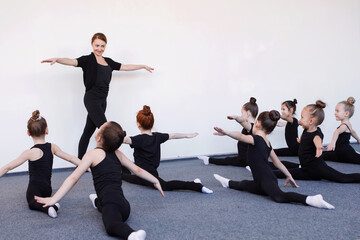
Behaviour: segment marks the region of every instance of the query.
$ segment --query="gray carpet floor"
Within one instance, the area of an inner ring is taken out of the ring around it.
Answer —
[[[192,180],[198,177],[202,180],[203,184],[213,190],[214,194],[204,194],[187,191],[165,192],[164,200],[157,191],[146,187],[123,183],[124,192],[131,205],[131,215],[127,222],[134,230],[143,229],[147,232],[147,239],[163,239],[168,240],[177,239],[315,239],[360,239],[360,184],[342,184],[325,181],[297,181],[300,188],[283,187],[284,180],[279,180],[282,191],[292,191],[309,195],[322,194],[326,200],[335,206],[335,210],[323,210],[299,204],[281,204],[273,202],[269,198],[248,193],[223,188],[213,177],[214,172],[234,180],[252,179],[251,173],[243,168],[211,165],[206,166],[199,160],[193,159],[188,160],[166,161],[162,162],[159,168],[160,176],[166,180],[178,179],[183,180]],[[115,239],[106,235],[100,213],[92,207],[88,195],[94,192],[91,174],[86,173],[68,195],[60,201],[61,208],[56,219],[52,219],[42,212],[32,211],[28,209],[25,197],[28,181],[28,174],[9,174],[0,179],[0,201],[1,205],[0,216],[0,239]],[[338,170],[347,173],[360,172],[360,165],[329,162],[328,164]],[[70,174],[70,170],[54,171],[52,183],[54,192],[58,189],[65,178]],[[287,157],[281,160],[297,161],[297,158]]]

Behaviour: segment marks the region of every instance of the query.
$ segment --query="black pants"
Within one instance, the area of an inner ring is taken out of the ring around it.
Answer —
[[[294,202],[306,204],[306,197],[308,196],[292,192],[283,192],[279,187],[277,181],[269,179],[264,179],[259,183],[255,183],[254,181],[244,180],[240,182],[229,180],[229,188],[242,191],[246,191],[255,194],[267,196],[271,196],[269,197],[276,202],[281,203],[285,203]]]
[[[360,183],[360,173],[356,173],[348,174],[342,173],[334,169],[329,166],[323,161],[319,161],[318,163],[315,163],[308,166],[303,166],[300,168],[288,169],[294,179],[303,180],[319,180],[324,179],[330,181],[341,183]],[[279,178],[287,178],[281,171],[277,170],[278,171],[273,171],[275,175]]]
[[[274,153],[275,152],[277,156],[298,156],[298,148],[296,149],[284,148],[280,148],[278,149],[274,149]]]
[[[134,230],[128,226],[125,222],[128,218],[130,214],[130,204],[122,194],[118,192],[114,193],[109,193],[104,196],[102,200],[98,199],[100,198],[95,199],[95,204],[98,210],[102,213],[102,217],[105,228],[108,235],[125,239],[129,238],[128,237]]]
[[[26,196],[29,208],[33,210],[41,211],[47,214],[48,212],[49,207],[43,207],[44,204],[38,203],[34,198],[34,196],[45,197],[50,197],[52,192],[52,190],[51,186],[44,184],[33,182],[29,182],[28,188],[27,189]],[[52,206],[57,212],[58,208],[55,206],[56,205]]]
[[[300,164],[291,162],[289,161],[281,161],[281,162],[286,168],[290,169],[295,168],[299,168]],[[275,165],[271,162],[269,162],[269,164],[272,170],[278,170],[277,166],[276,168]]]
[[[88,113],[85,126],[83,132],[83,133],[80,139],[78,149],[78,158],[81,159],[86,152],[91,137],[97,128],[98,128],[104,123],[107,121],[105,114],[107,104],[106,99],[107,98],[99,98],[95,96],[91,93],[86,93],[84,97],[84,103]]]
[[[190,190],[200,192],[202,192],[202,189],[203,185],[199,183],[195,183],[192,181],[178,181],[180,180],[165,181],[156,174],[152,172],[150,172],[152,175],[158,179],[163,190],[163,191],[182,190]],[[151,183],[135,175],[123,173],[122,177],[124,181],[131,183],[146,186],[153,187],[155,186]]]
[[[242,167],[246,167],[247,165],[247,145],[239,141],[238,140],[237,146],[238,150],[238,154],[237,156],[222,158],[209,158],[209,163],[217,165],[226,165]]]
[[[360,164],[360,154],[359,154],[350,146],[347,147],[343,149],[337,149],[336,147],[335,151],[327,151],[323,152],[322,156],[325,161],[333,161],[338,162],[349,163]]]

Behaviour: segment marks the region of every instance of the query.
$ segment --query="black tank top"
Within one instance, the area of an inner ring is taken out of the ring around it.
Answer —
[[[52,169],[53,163],[53,155],[51,149],[51,143],[47,143],[43,144],[38,144],[34,145],[31,149],[35,148],[39,148],[43,152],[43,156],[39,159],[34,161],[28,161],[29,173],[29,178],[30,182],[38,182],[42,184],[51,184]]]
[[[271,145],[269,148],[263,137],[256,135],[252,135],[252,136],[254,140],[254,145],[250,144],[249,145],[247,153],[248,153],[248,163],[251,169],[254,180],[254,182],[258,183],[263,179],[269,179],[269,177],[277,181],[275,176],[272,171],[268,162],[268,158],[272,149]]]
[[[350,132],[344,132],[340,134],[339,134],[338,138],[336,142],[335,151],[338,149],[340,149],[346,147],[350,144],[351,131],[350,129],[347,124],[343,124],[350,130]],[[338,127],[339,128],[341,125]]]
[[[122,186],[122,167],[120,162],[118,158],[114,152],[105,152],[106,154],[105,158],[101,162],[95,166],[91,168],[95,190],[100,200],[104,197],[106,193],[116,192],[120,191],[122,195],[123,194],[121,186]]]
[[[297,142],[298,134],[298,125],[299,127],[298,120],[295,118],[293,118],[293,122],[291,123],[287,122],[285,129],[285,137],[287,145],[289,148],[295,151],[299,151],[298,150],[299,143]]]
[[[310,164],[320,162],[318,161],[323,161],[322,157],[318,158],[315,157],[316,153],[316,147],[313,141],[315,137],[315,136],[319,136],[322,140],[324,135],[323,134],[320,128],[318,127],[316,131],[312,132],[307,132],[305,128],[302,134],[300,143],[299,148],[299,160],[302,167],[305,167]]]

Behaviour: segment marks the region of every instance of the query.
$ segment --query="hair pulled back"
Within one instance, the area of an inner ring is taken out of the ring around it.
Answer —
[[[262,128],[265,132],[266,134],[270,134],[276,126],[278,121],[280,118],[280,114],[279,112],[275,110],[270,110],[272,111],[266,111],[261,113],[258,118],[257,120],[260,122]]]
[[[355,110],[354,102],[355,104],[355,99],[352,97],[347,97],[349,98],[345,101],[342,101],[339,103],[344,104],[345,110],[345,111],[349,112],[349,117],[350,119],[353,115]]]
[[[144,130],[148,130],[152,129],[154,122],[154,117],[152,112],[151,111],[150,107],[146,105],[144,105],[142,110],[139,111],[136,118],[137,120],[137,121]]]
[[[323,109],[326,107],[326,103],[320,100],[317,100],[315,104],[310,104],[305,107],[308,108],[310,113],[310,116],[316,119],[316,125],[320,125],[323,121],[325,117],[325,114]]]
[[[99,39],[105,42],[106,43],[107,43],[107,39],[105,35],[102,33],[95,33],[92,38],[91,41],[92,44],[96,39]]]
[[[28,130],[30,134],[30,136],[35,137],[39,137],[45,134],[46,132],[47,124],[46,119],[41,116],[39,110],[35,110],[32,114],[31,118],[28,120],[27,125]]]
[[[289,110],[292,109],[293,109],[293,114],[295,114],[296,110],[297,99],[292,100],[294,101],[288,100],[283,102],[282,105],[285,105]]]
[[[106,125],[102,130],[100,133],[102,140],[102,147],[105,151],[112,152],[118,149],[121,145],[125,136],[126,136],[126,133],[119,124],[113,121],[109,121]]]
[[[258,105],[256,103],[256,98],[252,97],[251,97],[249,101],[250,102],[245,103],[243,106],[244,110],[249,111],[250,111],[251,114],[253,118],[257,118],[256,117],[258,113]]]

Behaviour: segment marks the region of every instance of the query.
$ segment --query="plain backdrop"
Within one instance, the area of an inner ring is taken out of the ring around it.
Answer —
[[[23,151],[31,147],[33,143],[26,133],[26,124],[33,110],[38,109],[48,122],[49,132],[47,141],[58,144],[64,151],[76,155],[78,142],[84,126],[87,113],[83,104],[84,89],[81,69],[57,64],[40,64],[41,60],[52,57],[64,57],[75,58],[92,52],[90,41],[94,32],[104,32],[109,39],[104,55],[122,63],[146,64],[155,68],[152,75],[144,70],[132,72],[113,72],[108,99],[107,119],[119,122],[130,136],[138,134],[135,117],[144,104],[150,105],[155,117],[154,131],[167,132],[198,132],[199,136],[193,139],[175,140],[162,144],[162,159],[190,157],[202,154],[236,153],[236,141],[226,137],[213,136],[213,127],[218,126],[231,130],[242,130],[238,123],[225,119],[228,114],[240,114],[241,107],[252,96],[256,97],[260,111],[275,109],[279,110],[282,102],[294,98],[298,100],[298,118],[303,107],[320,99],[328,104],[325,121],[321,126],[325,135],[324,143],[330,142],[334,130],[339,124],[334,117],[334,108],[338,102],[353,95],[360,105],[359,90],[360,66],[360,0],[310,0],[298,1],[276,0],[229,0],[223,1],[195,0],[161,0],[47,1],[33,0],[27,1],[13,0],[0,2],[1,90],[0,98],[1,110],[0,166],[14,159]],[[277,128],[269,137],[274,148],[285,146],[284,128]],[[360,133],[359,113],[355,112],[352,120],[353,128]],[[54,162],[55,169],[72,165],[56,158]],[[123,145],[120,149],[132,159],[132,148]],[[14,171],[27,171],[26,163]],[[92,139],[89,149],[96,145]]]

